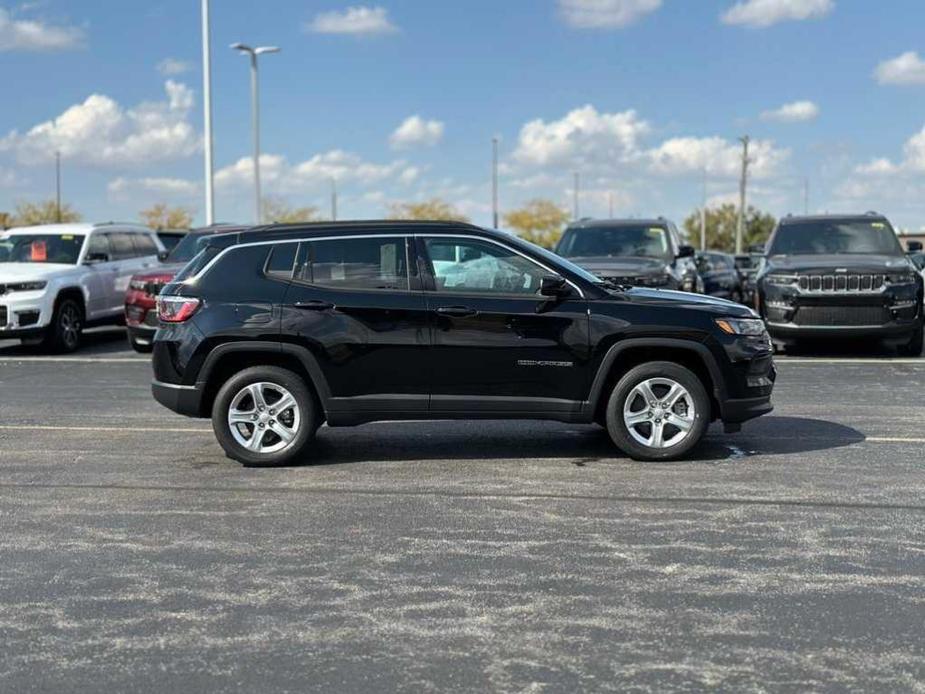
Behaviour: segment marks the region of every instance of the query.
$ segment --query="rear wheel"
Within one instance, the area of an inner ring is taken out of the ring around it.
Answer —
[[[608,403],[606,417],[608,432],[618,447],[636,460],[655,461],[678,459],[688,452],[702,439],[710,419],[710,400],[700,379],[691,370],[672,362],[651,362],[635,367],[623,376],[614,388]]]
[[[220,389],[213,404],[212,421],[216,437],[228,456],[248,466],[277,466],[297,462],[306,452],[320,423],[317,408],[312,394],[300,376],[286,369],[268,366],[248,368],[231,377]]]
[[[57,353],[69,353],[74,351],[79,347],[82,334],[84,316],[82,305],[72,298],[64,298],[58,302],[55,308],[52,320],[41,343],[44,348]]]
[[[922,355],[923,349],[923,332],[925,329],[923,326],[919,326],[913,333],[910,340],[907,344],[900,347],[899,351],[901,355],[909,357],[918,357]]]

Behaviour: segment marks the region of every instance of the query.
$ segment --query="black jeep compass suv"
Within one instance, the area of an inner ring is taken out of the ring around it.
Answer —
[[[868,338],[878,339],[907,355],[918,356],[923,350],[923,281],[912,262],[907,258],[889,221],[881,215],[870,213],[863,215],[786,217],[780,220],[768,243],[757,276],[757,304],[775,344],[786,347],[807,338],[861,339]]]
[[[728,431],[737,431],[741,422],[769,412],[775,372],[765,326],[750,309],[726,301],[666,290],[617,288],[567,261],[510,235],[459,223],[401,221],[280,225],[215,237],[158,296],[161,325],[154,339],[154,397],[172,410],[194,417],[211,417],[218,440],[229,456],[250,465],[282,464],[304,457],[319,425],[348,426],[377,420],[479,418],[533,418],[604,425],[619,448],[638,460],[663,460],[683,456],[700,440],[711,420],[723,420]]]

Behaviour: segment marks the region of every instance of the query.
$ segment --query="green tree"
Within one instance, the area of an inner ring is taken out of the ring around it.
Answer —
[[[156,203],[149,208],[142,210],[139,214],[143,223],[153,229],[187,229],[191,227],[193,222],[193,211],[183,207],[171,207],[164,203]]]
[[[273,197],[264,197],[262,201],[263,215],[263,219],[273,223],[303,223],[307,222],[318,221],[320,218],[317,208],[312,206],[298,207],[294,208],[289,206],[284,199]]]
[[[513,210],[505,214],[503,218],[506,226],[515,230],[522,238],[547,248],[552,248],[560,238],[563,230],[569,219],[569,213],[552,201],[545,199],[535,199],[530,201],[522,208]]]
[[[706,212],[706,248],[731,253],[735,252],[735,242],[738,217],[738,207],[728,203],[714,208],[708,208]],[[751,245],[766,243],[776,223],[775,218],[771,215],[760,211],[753,207],[748,207],[743,238],[743,251]],[[696,210],[684,220],[683,226],[692,244],[699,248],[700,244],[701,224],[700,210]]]
[[[456,221],[469,222],[468,218],[460,212],[451,204],[438,198],[434,198],[429,200],[420,202],[395,203],[390,206],[389,218],[397,220],[422,220],[445,221]]]
[[[9,226],[29,226],[58,223],[71,223],[81,221],[82,216],[69,205],[62,203],[60,211],[60,216],[55,199],[32,203],[23,201],[17,204],[15,212],[9,220]]]

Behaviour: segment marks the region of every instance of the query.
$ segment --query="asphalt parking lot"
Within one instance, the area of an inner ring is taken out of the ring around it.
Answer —
[[[618,455],[598,428],[538,422],[396,423],[320,431],[314,463],[285,469],[249,470],[224,457],[206,421],[187,420],[159,407],[148,394],[149,364],[124,348],[122,335],[103,332],[73,358],[39,357],[8,342],[0,345],[0,691],[269,691],[482,690],[529,691],[715,689],[730,691],[925,691],[925,398],[925,359],[889,359],[871,352],[781,358],[775,412],[731,436],[714,430],[691,462],[641,465]]]

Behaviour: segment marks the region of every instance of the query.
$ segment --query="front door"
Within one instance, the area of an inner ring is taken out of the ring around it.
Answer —
[[[398,235],[383,236],[349,236],[301,243],[295,275],[282,305],[282,334],[297,340],[313,353],[322,371],[333,399],[331,405],[335,411],[350,412],[374,411],[413,415],[427,410],[428,382],[424,365],[429,342],[426,306],[415,264],[409,272],[411,238]]]
[[[420,238],[418,244],[426,274],[427,302],[433,328],[431,360],[432,385],[431,410],[434,414],[490,413],[507,414],[513,412],[576,411],[588,390],[588,328],[587,303],[574,286],[569,296],[553,299],[539,295],[542,279],[555,274],[512,248],[486,239],[434,235]]]

